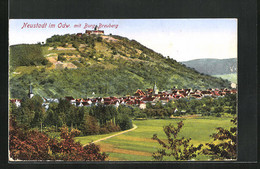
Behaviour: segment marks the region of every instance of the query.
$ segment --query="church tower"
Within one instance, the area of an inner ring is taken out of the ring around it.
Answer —
[[[32,98],[34,95],[32,91],[32,86],[30,84],[30,87],[28,95],[29,98]]]
[[[153,88],[153,93],[151,94],[156,95],[157,95],[159,91],[156,85],[156,81]]]

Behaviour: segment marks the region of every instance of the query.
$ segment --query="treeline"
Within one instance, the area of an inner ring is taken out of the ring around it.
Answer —
[[[33,98],[29,99],[26,98],[22,100],[21,106],[17,108],[14,104],[10,104],[10,114],[14,116],[19,124],[21,124],[29,128],[39,128],[37,129],[47,128],[51,131],[58,131],[59,128],[65,125],[71,128],[76,128],[80,130],[84,135],[103,134],[122,130],[126,130],[132,128],[132,123],[131,119],[128,114],[126,114],[124,110],[125,108],[121,106],[117,109],[113,106],[108,106],[100,105],[89,107],[77,107],[73,105],[68,101],[64,99],[60,99],[58,104],[54,102],[49,104],[47,112],[42,105],[43,101],[40,96],[34,96]]]
[[[176,100],[171,101],[167,103],[163,106],[161,102],[157,102],[154,106],[150,103],[146,103],[146,109],[142,110],[137,114],[136,113],[136,118],[168,118],[173,115],[176,116],[187,115],[200,114],[203,116],[213,116],[220,117],[225,114],[234,115],[236,114],[236,95],[234,94],[230,94],[223,97],[215,98],[209,97],[205,97],[199,100],[197,99],[191,99],[183,98]]]
[[[182,99],[176,100],[175,104],[178,110],[175,114],[179,115],[183,113],[193,114],[197,114],[199,113],[203,115],[203,116],[207,116],[212,115],[220,117],[221,115],[225,113],[235,115],[236,113],[236,99],[237,94],[227,94],[226,96],[222,97],[215,98],[209,97],[205,97],[200,100],[196,99],[191,99],[189,100],[184,98]]]
[[[28,44],[21,44],[23,45],[18,45],[10,46],[10,65],[14,68],[20,66],[34,66],[43,65],[47,65],[48,62],[46,58],[44,58],[42,50],[41,45],[35,44],[30,45]]]
[[[59,46],[65,47],[69,44],[72,44],[73,47],[78,48],[80,44],[87,44],[89,48],[90,47],[94,47],[95,45],[95,41],[101,42],[102,40],[102,38],[98,36],[89,36],[83,33],[81,37],[76,35],[77,34],[66,34],[64,35],[54,35],[46,40],[46,44],[44,45],[50,46],[55,48]]]

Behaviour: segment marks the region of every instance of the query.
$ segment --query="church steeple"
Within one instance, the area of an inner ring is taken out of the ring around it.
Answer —
[[[32,91],[32,86],[30,84],[30,87],[28,95],[29,98],[32,98],[34,95]]]
[[[153,88],[153,95],[158,94],[159,91],[156,85],[156,81]]]

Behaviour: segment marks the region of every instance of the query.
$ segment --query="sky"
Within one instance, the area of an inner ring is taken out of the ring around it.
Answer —
[[[20,44],[31,44],[39,42],[45,42],[46,39],[54,35],[72,34],[77,33],[83,33],[87,30],[92,30],[92,27],[85,28],[86,24],[91,26],[94,25],[113,25],[115,26],[110,28],[106,27],[101,27],[100,30],[104,30],[105,34],[106,35],[110,34],[123,36],[137,41],[149,48],[165,56],[168,56],[178,61],[186,61],[195,59],[210,58],[224,59],[229,58],[237,58],[237,19],[9,19],[9,45]],[[26,24],[38,24],[42,24],[46,23],[46,27],[42,28],[32,28],[24,26]],[[71,26],[63,28],[59,26],[67,24]],[[55,27],[51,28],[48,26],[55,23]],[[80,28],[73,25],[78,25],[81,24]]]

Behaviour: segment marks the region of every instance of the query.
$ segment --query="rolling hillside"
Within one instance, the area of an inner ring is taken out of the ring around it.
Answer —
[[[195,69],[188,68],[184,65],[151,50],[134,40],[130,40],[124,37],[114,35],[106,36],[88,36],[84,34],[80,37],[75,34],[69,34],[65,35],[55,35],[47,39],[45,44],[15,45],[10,47],[10,98],[22,98],[27,96],[29,85],[32,84],[34,93],[44,97],[48,97],[57,98],[67,96],[72,96],[78,98],[95,96],[96,97],[126,95],[131,95],[138,89],[145,90],[152,87],[155,81],[160,90],[167,90],[175,86],[179,88],[206,89],[204,88],[222,88],[230,86],[230,82],[219,78],[213,77],[199,73]]]

